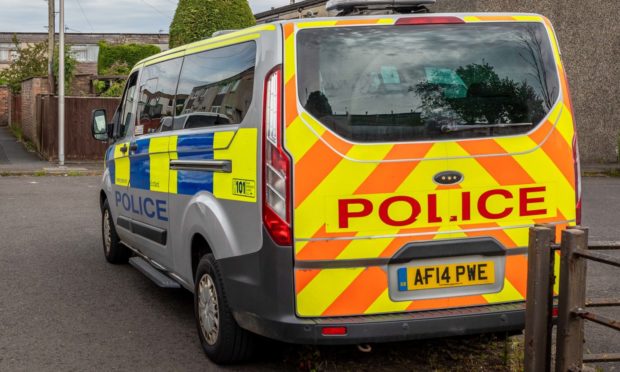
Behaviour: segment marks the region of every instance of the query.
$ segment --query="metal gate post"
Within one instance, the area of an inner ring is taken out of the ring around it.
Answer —
[[[561,253],[560,282],[559,313],[557,332],[556,361],[556,372],[575,371],[581,371],[583,362],[583,350],[584,336],[583,319],[571,312],[585,308],[586,281],[587,261],[575,254],[575,250],[588,250],[588,229],[569,229],[562,232]]]
[[[530,228],[528,251],[528,275],[526,307],[525,352],[525,372],[541,372],[550,370],[550,353],[548,339],[550,337],[548,321],[550,318],[549,297],[551,282],[549,278],[552,274],[549,263],[552,252],[551,243],[554,239],[554,231],[548,227],[536,226]]]

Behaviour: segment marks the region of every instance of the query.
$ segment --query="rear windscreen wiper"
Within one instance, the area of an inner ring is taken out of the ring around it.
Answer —
[[[533,126],[533,123],[502,123],[498,124],[473,124],[469,125],[465,124],[447,124],[441,126],[441,133],[447,133],[463,131],[472,130],[483,129],[506,128],[522,127]]]

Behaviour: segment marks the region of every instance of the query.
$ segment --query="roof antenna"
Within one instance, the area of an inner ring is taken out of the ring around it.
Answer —
[[[326,10],[338,12],[336,16],[365,15],[405,14],[420,13],[428,13],[431,11],[425,6],[435,4],[436,0],[329,0],[326,5]]]

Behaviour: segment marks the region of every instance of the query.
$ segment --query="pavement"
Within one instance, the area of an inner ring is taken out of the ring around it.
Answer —
[[[302,361],[311,360],[320,370],[377,370],[381,371],[416,370],[507,370],[487,357],[490,353],[486,343],[473,338],[375,345],[372,353],[362,354],[354,346],[314,348],[266,342],[260,357],[250,364],[225,369],[212,365],[202,353],[194,325],[192,296],[187,291],[161,289],[129,265],[115,266],[106,263],[102,253],[98,199],[99,177],[23,177],[0,177],[0,371],[81,371],[104,370],[141,371],[196,371],[237,370],[254,371],[311,369]],[[620,240],[620,178],[584,178],[584,223],[591,227],[591,240]],[[619,297],[620,282],[617,269],[592,262],[588,269],[588,296],[593,297]],[[620,352],[620,334],[589,324],[586,329],[587,353]],[[600,364],[601,370],[620,371],[620,364]],[[620,320],[620,308],[600,311]]]
[[[20,142],[14,137],[8,127],[0,127],[0,176],[33,175],[39,176],[48,174],[57,175],[93,175],[100,174],[103,168],[102,161],[86,162],[66,162],[65,167],[60,167],[54,162],[49,162],[41,159],[35,151],[30,151]]]

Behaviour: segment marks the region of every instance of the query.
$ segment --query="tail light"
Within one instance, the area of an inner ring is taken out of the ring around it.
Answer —
[[[290,200],[290,160],[282,147],[282,73],[281,68],[277,67],[268,74],[265,83],[264,97],[263,166],[263,218],[266,229],[274,241],[280,245],[288,245],[292,244]]]
[[[582,190],[581,179],[580,158],[576,130],[573,140],[573,158],[574,162],[575,182],[576,213],[576,224],[579,225],[581,224],[582,207]]]
[[[577,127],[573,118],[574,135],[572,143],[574,168],[575,190],[576,214],[576,224],[580,225],[582,221],[582,188],[581,177],[580,158],[577,131]],[[563,94],[563,98],[564,102],[569,108],[572,113],[573,111],[573,107],[569,89],[568,83],[562,84]],[[561,71],[564,82],[567,82],[566,71]]]
[[[416,25],[439,24],[463,24],[466,22],[462,19],[457,17],[447,16],[433,16],[429,17],[411,17],[401,18],[396,21],[395,25]]]

